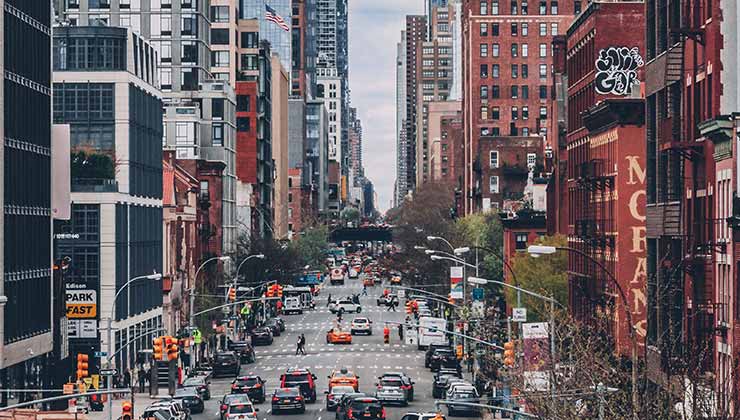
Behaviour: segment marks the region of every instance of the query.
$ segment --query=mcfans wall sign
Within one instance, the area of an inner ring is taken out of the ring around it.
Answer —
[[[622,96],[630,94],[632,86],[641,82],[638,79],[637,69],[644,65],[644,60],[640,55],[637,47],[630,48],[626,47],[611,47],[601,50],[595,64],[596,69],[595,84],[596,93],[607,95],[615,95]]]

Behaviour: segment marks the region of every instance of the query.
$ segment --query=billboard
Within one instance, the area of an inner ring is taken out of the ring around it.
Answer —
[[[454,299],[463,299],[463,269],[462,265],[457,267],[450,267],[450,276],[451,288],[450,297]]]
[[[549,324],[544,322],[537,323],[522,323],[522,330],[523,368],[524,372],[525,388],[528,390],[541,391],[545,391],[549,389],[550,350],[549,347]]]

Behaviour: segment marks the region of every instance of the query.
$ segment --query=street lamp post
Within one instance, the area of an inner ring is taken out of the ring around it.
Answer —
[[[638,377],[637,365],[638,361],[638,346],[637,337],[633,320],[631,306],[623,289],[615,277],[600,261],[578,249],[567,247],[544,246],[538,245],[532,245],[528,247],[527,252],[534,257],[551,254],[561,250],[574,253],[589,260],[606,273],[609,278],[615,285],[623,302],[625,309],[626,317],[628,324],[628,330],[631,343],[631,365],[632,407],[633,420],[638,420],[639,406]]]
[[[153,273],[153,274],[134,277],[126,282],[114,295],[109,316],[107,320],[107,352],[110,356],[112,345],[112,318],[113,320],[117,299],[120,295],[122,291],[135,281],[144,279],[151,280],[159,280],[162,278],[162,274],[158,273]],[[109,398],[109,420],[112,420],[112,398]],[[110,376],[106,379],[107,389],[110,390],[112,379]],[[106,363],[109,368],[111,359],[107,359]]]
[[[199,272],[203,269],[205,265],[212,261],[216,260],[225,261],[230,260],[230,256],[216,256],[208,259],[203,262],[196,271],[193,281],[189,290],[189,322],[190,328],[195,328],[194,319],[195,290]]]
[[[261,259],[265,259],[265,255],[263,254],[254,254],[246,257],[241,261],[237,267],[235,277],[235,283],[239,282],[238,281],[240,271],[243,264],[247,261],[253,258]]]
[[[438,240],[443,242],[453,250],[454,250],[454,248],[450,242],[446,239],[440,236],[438,236],[429,235],[426,239],[431,242],[431,241]]]
[[[454,249],[454,254],[458,256],[462,254],[468,253],[472,249],[485,251],[498,258],[503,264],[505,268],[509,270],[515,285],[519,284],[514,271],[510,264],[497,252],[493,249],[488,247],[482,246],[474,246],[472,247],[462,247]],[[520,291],[517,291],[517,307],[521,307],[521,295]]]

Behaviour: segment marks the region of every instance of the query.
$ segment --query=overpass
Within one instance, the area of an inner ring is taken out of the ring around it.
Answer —
[[[346,241],[357,241],[368,242],[372,241],[392,243],[392,231],[390,228],[374,227],[359,227],[355,228],[345,227],[338,227],[330,232],[330,242],[339,243]]]

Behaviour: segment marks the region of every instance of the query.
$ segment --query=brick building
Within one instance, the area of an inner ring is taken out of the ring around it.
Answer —
[[[640,2],[597,2],[590,3],[568,29],[566,42],[567,102],[567,169],[569,246],[581,251],[600,262],[610,273],[605,272],[587,258],[573,253],[569,255],[569,297],[571,313],[578,319],[588,322],[594,321],[599,314],[605,314],[611,321],[609,327],[618,350],[628,353],[630,348],[629,331],[624,311],[630,310],[641,342],[646,330],[645,216],[644,212],[645,194],[644,178],[646,161],[643,143],[635,140],[644,137],[644,102],[640,97],[640,81],[644,80],[643,69],[644,39],[641,32],[644,27],[644,5]],[[620,289],[625,293],[628,303],[622,299]],[[619,288],[611,279],[611,275],[617,279]]]
[[[554,137],[548,118],[550,95],[552,56],[551,40],[553,36],[564,33],[571,21],[574,13],[580,11],[580,1],[542,1],[538,2],[489,0],[481,1],[464,0],[462,9],[463,13],[462,26],[463,108],[465,139],[464,197],[466,214],[480,210],[483,203],[480,195],[476,193],[474,168],[479,139],[484,136],[527,136],[539,133],[547,139]]]
[[[738,382],[737,369],[740,310],[737,281],[738,270],[737,223],[737,158],[738,64],[738,7],[735,1],[676,0],[665,3],[648,0],[646,4],[647,25],[646,40],[646,122],[647,166],[646,170],[647,224],[647,268],[651,286],[648,290],[647,363],[649,380],[670,392],[676,372],[685,373],[696,384],[695,399],[708,398],[716,403],[716,412],[737,411]],[[690,396],[673,394],[675,398],[691,405]]]
[[[481,202],[481,210],[499,209],[510,210],[519,206],[513,203],[521,202],[524,197],[524,191],[530,171],[537,175],[543,171],[543,139],[537,136],[521,137],[500,137],[487,136],[479,138],[473,172],[474,180],[474,192]]]
[[[503,242],[502,253],[504,265],[512,266],[514,258],[526,253],[528,246],[534,244],[539,237],[546,235],[546,213],[539,211],[535,211],[528,209],[522,209],[515,213],[505,212],[499,214],[503,229]],[[503,278],[506,283],[512,283],[511,272],[506,267],[503,271]],[[511,307],[506,310],[511,312]]]

